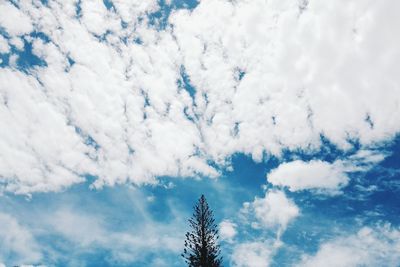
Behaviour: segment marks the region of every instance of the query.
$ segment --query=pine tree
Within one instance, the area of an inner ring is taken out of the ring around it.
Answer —
[[[214,220],[212,211],[209,206],[203,194],[194,208],[194,212],[191,218],[188,220],[191,229],[192,230],[186,233],[185,247],[184,252],[182,255],[189,267],[218,267],[222,266],[222,257],[220,257],[220,248],[218,244],[218,230]]]

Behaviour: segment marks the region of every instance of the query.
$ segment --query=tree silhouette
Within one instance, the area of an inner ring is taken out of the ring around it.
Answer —
[[[218,267],[222,266],[222,257],[220,257],[220,248],[217,243],[218,239],[218,230],[214,220],[212,211],[209,207],[205,197],[202,195],[195,206],[193,216],[188,220],[191,229],[192,230],[186,233],[185,247],[182,255],[189,267]]]

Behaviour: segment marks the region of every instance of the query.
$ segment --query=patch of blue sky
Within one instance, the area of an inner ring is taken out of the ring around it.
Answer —
[[[18,8],[19,6],[19,0],[6,0],[13,5]]]
[[[33,53],[32,41],[28,41],[25,37],[23,40],[23,49],[20,50],[13,45],[10,45],[10,53],[0,54],[1,62],[0,67],[10,67],[10,64],[16,64],[12,67],[15,67],[22,72],[29,73],[32,68],[39,67],[47,67],[47,62]],[[46,43],[50,41],[48,37],[44,33],[40,32],[32,32],[29,36],[33,38],[38,38],[42,40]],[[4,32],[0,32],[1,35],[7,39],[9,39],[8,35]],[[15,63],[10,62],[13,56],[17,57]]]
[[[356,143],[354,148],[352,148],[346,151],[339,149],[336,145],[331,142],[325,137],[321,134],[320,139],[321,146],[318,149],[314,148],[296,149],[292,150],[288,149],[283,149],[281,157],[283,161],[291,161],[296,159],[300,159],[305,161],[309,161],[315,159],[326,161],[330,163],[340,158],[343,158],[349,155],[353,154],[358,150],[359,146],[358,147]]]
[[[51,41],[49,36],[47,35],[43,32],[38,31],[34,31],[29,34],[29,36],[33,38],[37,38],[41,39],[44,43],[49,43]]]
[[[168,19],[171,13],[175,10],[180,9],[185,9],[192,10],[200,3],[196,0],[172,0],[171,3],[168,3],[164,0],[159,0],[158,3],[159,7],[156,11],[149,14],[148,13],[149,25],[155,26],[154,27],[159,30],[164,30],[168,25]]]
[[[191,84],[189,75],[188,75],[184,66],[181,66],[180,69],[180,79],[177,81],[178,87],[179,88],[186,90],[192,99],[194,104],[195,99],[196,91],[195,87]]]
[[[101,35],[93,34],[94,37],[98,39],[99,42],[106,42],[107,40],[107,36],[113,33],[109,30],[108,30],[103,34]]]
[[[127,28],[129,24],[121,19],[121,26],[124,30],[125,29]]]
[[[82,17],[82,13],[81,0],[78,0],[75,5],[75,15],[77,19],[78,17],[78,19]]]
[[[95,140],[92,136],[88,135],[80,128],[76,126],[74,126],[76,134],[77,133],[83,139],[85,144],[89,146],[91,146],[97,150],[101,147],[100,146]]]
[[[236,68],[235,71],[235,78],[237,81],[241,81],[244,77],[246,73],[245,70],[244,70],[240,68]]]
[[[196,95],[196,91],[195,87],[191,84],[189,75],[187,73],[184,66],[180,66],[180,79],[177,80],[177,83],[179,90],[184,90],[188,93],[192,100],[192,105],[196,107],[196,103],[195,99]],[[188,106],[184,108],[184,113],[187,119],[193,122],[194,122],[198,119],[196,115],[197,114],[193,114],[193,110],[190,110]]]
[[[10,55],[9,53],[5,53],[5,54],[0,53],[0,68],[4,68],[9,66],[9,59]]]
[[[34,54],[33,55],[32,47],[32,43],[25,40],[24,41],[24,49],[21,51],[17,50],[14,48],[11,49],[12,53],[18,56],[18,58],[16,62],[17,66],[18,69],[24,72],[29,72],[30,69],[36,67],[34,66],[42,67],[46,67],[47,63],[42,59]]]
[[[109,10],[115,10],[115,7],[112,1],[110,0],[103,0],[104,6]]]
[[[68,63],[71,68],[76,62],[77,61],[73,60],[70,56],[67,56]]]

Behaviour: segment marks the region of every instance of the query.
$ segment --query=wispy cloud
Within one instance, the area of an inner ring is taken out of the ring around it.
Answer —
[[[5,262],[11,260],[16,264],[31,263],[36,263],[41,260],[42,256],[39,245],[32,234],[29,229],[21,225],[15,218],[8,214],[0,213],[0,222],[1,226],[0,233],[0,239],[2,240],[0,244],[0,266],[2,261]]]
[[[349,236],[337,238],[322,244],[318,252],[314,255],[304,255],[300,266],[340,266],[352,267],[365,265],[366,266],[379,266],[383,264],[387,266],[396,266],[400,259],[399,248],[400,250],[400,242],[399,244],[400,233],[398,229],[391,229],[390,225],[386,225],[375,228],[366,227],[361,229],[356,233]]]

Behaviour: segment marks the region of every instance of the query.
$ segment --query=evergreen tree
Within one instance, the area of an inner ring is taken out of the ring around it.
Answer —
[[[189,267],[218,267],[222,266],[222,257],[220,257],[220,249],[218,243],[218,230],[213,217],[213,213],[209,206],[203,194],[194,208],[194,212],[191,218],[188,220],[191,229],[192,230],[186,233],[185,247],[184,252],[182,255]]]

